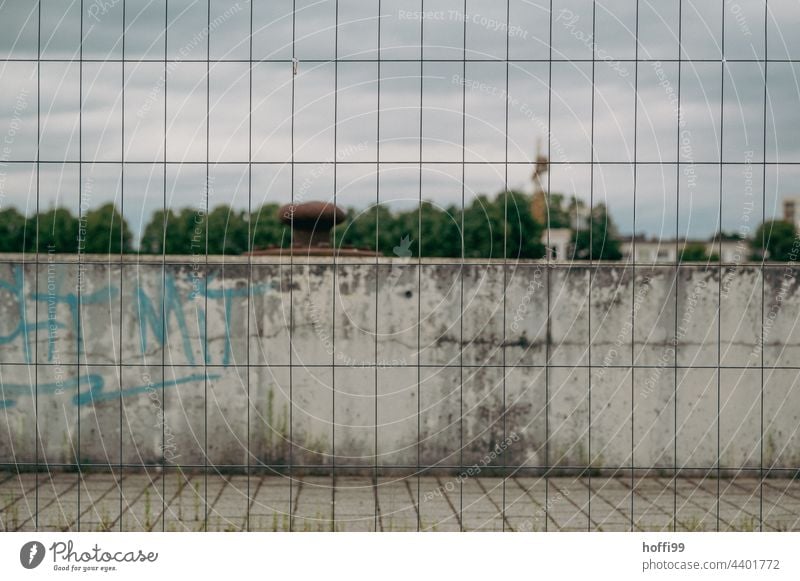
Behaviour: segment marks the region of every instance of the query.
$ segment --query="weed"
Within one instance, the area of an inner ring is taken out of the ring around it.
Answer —
[[[152,518],[152,509],[151,502],[150,489],[146,487],[144,495],[144,509],[145,519],[144,528],[149,531],[153,527]]]
[[[696,532],[705,531],[705,526],[701,519],[700,520],[697,516],[693,516],[686,520],[682,523],[677,523],[682,525],[684,530],[690,532]]]
[[[754,517],[751,516],[747,517],[743,517],[740,521],[739,525],[732,527],[736,530],[747,532],[753,532],[757,530],[756,525],[756,521]]]

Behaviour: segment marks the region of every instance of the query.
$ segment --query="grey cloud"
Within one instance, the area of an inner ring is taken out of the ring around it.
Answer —
[[[407,161],[407,166],[380,166],[382,200],[419,198],[420,79],[423,85],[423,199],[460,201],[461,141],[466,140],[466,159],[495,164],[466,167],[465,196],[497,192],[504,184],[506,145],[510,162],[532,160],[539,138],[546,149],[549,118],[553,160],[591,160],[591,63],[512,62],[506,97],[506,63],[466,63],[466,78],[484,86],[461,87],[462,63],[425,62],[421,77],[419,62],[381,62],[380,161]],[[297,1],[295,50],[300,62],[296,78],[289,63],[258,63],[253,66],[252,159],[257,162],[287,162],[291,156],[292,81],[295,89],[294,141],[296,166],[294,187],[285,166],[253,166],[253,203],[289,200],[293,187],[309,197],[330,198],[333,192],[332,159],[349,162],[337,168],[344,203],[364,206],[374,202],[378,123],[378,63],[339,63],[337,146],[334,151],[334,64],[307,61],[335,58],[333,0]],[[636,136],[639,161],[674,163],[679,156],[677,117],[668,89],[678,90],[677,63],[639,63],[638,135],[634,136],[634,63],[614,61],[635,57],[635,1],[597,2],[597,48],[604,61],[595,66],[594,138],[598,162],[631,161]],[[82,160],[118,161],[124,141],[125,160],[162,162],[164,154],[164,65],[158,62],[125,64],[125,111],[121,107],[121,63],[83,63]],[[716,227],[719,201],[719,167],[697,168],[697,186],[689,189],[674,164],[638,169],[636,228],[654,234],[675,235],[675,193],[681,192],[679,230],[693,236],[709,236]],[[763,57],[763,2],[728,2],[723,7],[693,0],[682,0],[684,57],[719,59],[724,17],[726,55],[733,58]],[[216,162],[248,161],[249,66],[230,62],[210,65],[210,160]],[[168,67],[167,158],[171,161],[206,161],[206,64],[185,62]],[[723,159],[742,162],[751,150],[756,162],[763,158],[763,74],[758,63],[726,63]],[[42,62],[42,160],[78,160],[78,64]],[[721,63],[684,64],[681,73],[681,103],[694,161],[719,161]],[[36,63],[1,62],[0,135],[16,133],[7,160],[34,159],[36,150]],[[800,162],[800,147],[794,135],[800,116],[797,64],[769,63],[768,160]],[[125,58],[161,59],[164,53],[164,5],[152,0],[126,0]],[[408,14],[421,9],[420,1],[383,0],[381,20],[382,59],[417,59],[420,55],[420,20]],[[340,0],[339,58],[370,59],[377,57],[377,1]],[[678,2],[639,2],[640,58],[673,59],[678,56]],[[520,30],[508,39],[511,58],[544,59],[548,58],[549,1],[512,0],[509,21]],[[170,1],[168,55],[184,60],[205,58],[208,15],[205,1]],[[591,58],[591,0],[554,0],[553,55]],[[211,58],[247,59],[250,5],[244,0],[213,0],[211,18],[219,24],[210,36]],[[291,59],[291,0],[254,3],[254,58]],[[122,26],[121,1],[84,2],[84,58],[120,58]],[[469,0],[467,6],[467,58],[505,58],[506,31],[493,29],[506,18],[504,2]],[[430,0],[424,10],[438,14],[424,25],[425,58],[461,59],[464,25],[461,0]],[[43,55],[47,58],[72,58],[79,46],[80,2],[43,3]],[[36,4],[7,0],[0,7],[0,54],[21,58],[36,58]],[[125,166],[126,215],[138,225],[163,202],[163,176],[158,166]],[[631,167],[596,166],[593,198],[608,201],[624,233],[633,228],[633,179]],[[791,33],[799,17],[793,2],[770,1],[769,56],[799,58],[800,48]],[[168,168],[167,199],[172,205],[190,203],[203,193],[205,167]],[[4,165],[6,201],[32,212],[31,166]],[[74,199],[74,165],[52,164],[41,192],[45,204]],[[552,167],[552,188],[588,199],[592,186],[589,166]],[[724,169],[723,227],[735,226],[742,201],[741,166]],[[218,199],[242,207],[242,166],[214,166]],[[798,175],[791,166],[768,167],[768,210],[776,207],[778,196],[795,191]],[[529,165],[509,165],[508,185],[530,190]],[[117,196],[113,170],[97,178],[98,198]],[[25,88],[29,106],[15,111],[16,98]],[[429,161],[454,162],[453,166],[424,165]],[[552,103],[547,86],[552,70]],[[506,106],[510,125],[505,136]]]

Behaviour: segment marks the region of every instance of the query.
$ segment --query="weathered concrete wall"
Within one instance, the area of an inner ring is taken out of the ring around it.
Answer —
[[[419,462],[444,467],[489,463],[522,466],[563,466],[691,468],[717,465],[728,468],[760,467],[762,414],[764,466],[800,467],[800,390],[797,371],[785,368],[800,362],[800,295],[796,273],[780,265],[769,266],[743,265],[725,271],[721,286],[717,268],[664,266],[627,268],[619,264],[584,266],[526,264],[451,264],[367,259],[314,265],[275,259],[218,263],[192,262],[162,266],[159,258],[113,265],[53,256],[64,263],[21,264],[15,256],[0,266],[0,462],[73,462],[247,465],[274,464],[332,465],[356,467],[377,463],[413,467]],[[764,343],[761,347],[763,283]],[[506,447],[505,458],[492,451]]]

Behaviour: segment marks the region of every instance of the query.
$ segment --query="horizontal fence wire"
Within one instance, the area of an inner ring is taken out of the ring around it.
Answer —
[[[799,59],[770,57],[774,1],[763,1],[763,30],[749,30],[754,57],[730,56],[730,3],[716,2],[719,58],[697,58],[687,53],[697,9],[691,1],[675,0],[674,58],[655,58],[644,48],[639,14],[654,2],[631,0],[633,55],[612,59],[632,66],[632,119],[620,112],[614,123],[632,125],[630,151],[604,151],[606,95],[598,91],[601,68],[613,60],[598,49],[606,17],[624,9],[591,0],[585,41],[592,58],[578,58],[553,46],[569,7],[559,2],[395,2],[379,0],[359,6],[357,22],[375,23],[375,59],[341,49],[352,38],[351,1],[317,2],[332,12],[324,58],[306,58],[299,48],[308,38],[299,23],[316,4],[292,0],[277,20],[292,31],[281,58],[259,56],[253,40],[261,31],[258,0],[234,2],[246,21],[241,55],[213,58],[216,13],[231,2],[167,0],[159,10],[158,58],[140,56],[131,16],[142,2],[109,2],[104,11],[120,5],[119,53],[95,59],[87,35],[110,26],[80,0],[76,53],[54,59],[48,3],[37,2],[27,16],[36,27],[36,56],[0,55],[0,74],[29,62],[36,86],[35,152],[2,156],[2,210],[16,205],[19,167],[30,166],[27,229],[33,229],[33,251],[0,253],[0,289],[7,323],[0,334],[0,407],[7,444],[0,443],[0,530],[272,530],[276,531],[401,530],[797,530],[800,523],[800,455],[797,451],[795,342],[796,246],[786,261],[767,255],[769,233],[755,230],[778,214],[777,192],[799,164],[779,150],[769,83]],[[338,207],[353,202],[351,169],[368,171],[363,207],[378,208],[364,235],[375,246],[356,258],[334,249],[357,220],[334,224],[329,257],[290,250],[307,243],[292,213],[283,254],[258,255],[259,205],[308,203],[318,196]],[[109,167],[120,172],[108,239],[119,252],[57,254],[44,245],[58,230],[43,214],[54,210],[50,171],[76,172],[78,190],[55,200],[77,209],[79,243],[88,233],[95,171]],[[159,67],[163,132],[153,159],[141,159],[128,140],[140,129],[125,107],[132,101],[129,75],[141,66]],[[734,99],[727,77],[732,66],[757,64],[760,104],[747,103],[748,113],[761,115],[761,132],[746,137],[751,156],[727,158],[726,106]],[[516,153],[512,73],[540,63],[546,109],[539,128],[546,143],[527,159]],[[84,150],[93,113],[85,65],[117,65],[119,90],[106,87],[106,100],[120,102],[119,154]],[[288,96],[286,150],[268,160],[255,143],[264,88],[253,75],[268,64],[283,65]],[[49,144],[46,65],[77,66],[75,147],[59,156]],[[640,71],[664,65],[675,71],[661,86],[674,96],[674,150],[654,154],[640,145],[648,102]],[[213,140],[228,139],[209,79],[227,64],[242,64],[245,150],[225,160]],[[554,67],[578,69],[588,113],[580,126],[589,154],[572,160],[553,133],[554,119],[571,96],[554,88]],[[630,169],[630,235],[613,234],[627,252],[611,260],[595,249],[612,239],[609,229],[596,227],[596,208],[612,206],[597,180],[614,168]],[[723,227],[735,197],[727,195],[726,168],[752,172],[752,249],[734,259],[723,253]],[[484,157],[467,136],[478,115],[469,108],[468,67],[498,67],[495,91],[502,101],[484,141],[502,136],[502,144]],[[218,167],[245,169],[236,185],[245,243],[239,250],[212,253],[213,236],[230,224],[213,222]],[[719,65],[712,126],[715,150],[692,153],[689,88],[703,65]],[[540,194],[546,215],[542,228],[519,234],[520,243],[542,243],[538,259],[515,254],[513,193],[522,174],[532,175],[531,213]],[[449,170],[454,178],[444,207],[460,233],[450,257],[429,255],[444,245],[446,226],[425,217],[430,175]],[[546,58],[520,58],[512,44],[515,18],[527,4],[547,16]],[[406,4],[423,15],[414,20],[413,58],[381,57],[392,38],[387,12]],[[160,250],[126,247],[125,217],[160,210]],[[183,8],[204,8],[200,41],[207,58],[174,56]],[[503,12],[493,22],[503,31],[501,55],[475,54],[469,16]],[[341,156],[353,99],[357,98],[371,149],[357,160]],[[452,6],[461,37],[443,58],[430,10]],[[175,212],[194,210],[190,256],[166,251]],[[687,259],[691,221],[716,220],[714,253]],[[203,146],[181,156],[168,135],[182,106],[197,117],[191,140]],[[324,154],[303,152],[318,102],[323,102],[332,151]],[[446,107],[430,104],[440,64],[462,78]],[[414,115],[403,120],[413,156],[396,156],[387,122],[398,109]],[[503,201],[496,207],[469,184],[473,168],[490,169]],[[199,171],[192,204],[181,209],[173,180],[183,167]],[[428,127],[448,123],[454,147],[446,160],[429,147]],[[343,66],[367,66],[375,92],[355,97]],[[301,93],[307,67],[329,67],[332,87]],[[577,200],[558,228],[554,195],[569,179]],[[263,199],[261,171],[288,171],[279,195]],[[570,245],[589,248],[580,260],[553,254],[560,230],[570,230]],[[398,202],[411,204],[401,237],[386,248]],[[472,256],[474,230],[493,229],[491,256]],[[700,195],[692,190],[694,172],[707,169],[717,175]],[[329,171],[330,194],[302,185]],[[143,167],[149,170],[148,193],[129,182]],[[661,235],[641,236],[655,212],[661,219]],[[390,66],[402,64],[407,86],[395,87]],[[191,91],[176,67],[195,64]],[[143,199],[158,184],[159,208],[145,207]],[[657,245],[655,257],[636,254],[649,244]],[[409,199],[392,199],[401,181]],[[472,198],[484,201],[476,224]],[[655,186],[664,199],[647,197]]]

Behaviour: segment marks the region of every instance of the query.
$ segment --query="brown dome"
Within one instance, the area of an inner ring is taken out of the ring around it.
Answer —
[[[279,218],[284,224],[291,225],[294,229],[305,230],[319,230],[326,231],[331,229],[334,225],[345,221],[346,213],[340,208],[331,203],[313,201],[297,204],[286,204],[279,209]]]

